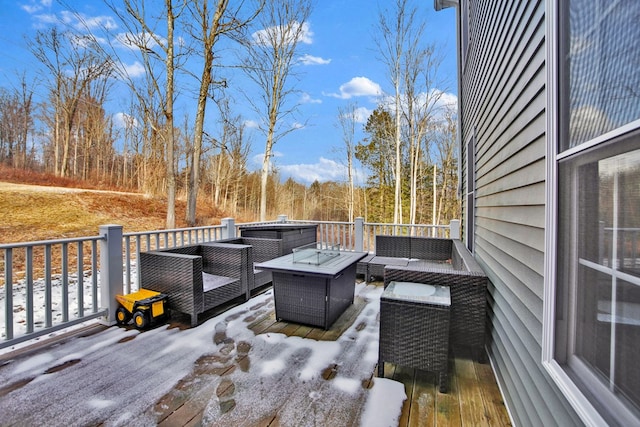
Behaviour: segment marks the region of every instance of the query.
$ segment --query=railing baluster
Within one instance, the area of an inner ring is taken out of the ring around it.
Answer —
[[[34,306],[33,283],[33,247],[28,245],[25,249],[25,267],[26,273],[25,280],[26,290],[25,288],[26,310],[26,333],[32,333],[34,330]]]
[[[97,260],[98,244],[96,240],[93,240],[92,243],[92,307],[92,312],[94,313],[98,312],[98,264]]]
[[[80,318],[84,317],[84,267],[83,256],[84,258],[83,249],[83,242],[81,241],[77,243],[77,317]]]
[[[62,267],[61,272],[61,278],[62,292],[61,296],[62,302],[62,322],[68,322],[69,318],[68,311],[69,313],[69,300],[68,289],[69,285],[68,274],[68,244],[64,242],[61,246],[62,251],[61,256]]]
[[[98,310],[98,280],[97,243],[101,236],[94,237],[63,239],[0,245],[4,258],[4,284],[0,284],[2,288],[4,309],[2,328],[3,336],[0,340],[0,348],[44,335],[52,331],[59,330],[90,318],[95,318],[104,314],[106,310]],[[87,316],[84,309],[84,242],[93,242],[93,255],[92,272],[94,283],[94,316]],[[24,257],[22,267],[24,271],[24,288],[20,287],[20,300],[16,302],[13,269],[13,257],[16,248],[24,249]],[[73,270],[77,266],[77,299],[77,312],[75,301],[72,305],[69,292],[73,292]],[[34,277],[36,273],[42,276],[43,286],[35,286]],[[34,266],[34,258],[39,258],[42,253],[44,260],[43,265]],[[15,304],[23,300],[25,305],[18,310]],[[74,255],[76,258],[76,266],[69,265]],[[54,308],[61,311],[59,317],[54,316]]]
[[[6,339],[13,339],[13,291],[12,262],[13,252],[11,248],[7,248],[5,251],[5,270],[4,274],[5,278],[4,292],[5,306],[5,333]]]
[[[141,236],[137,235],[136,238],[136,272],[138,288],[139,290],[140,278],[140,271],[139,264],[141,248]]]
[[[131,278],[131,251],[130,244],[131,246],[130,236],[124,236],[125,242],[124,248],[125,258],[125,281],[123,291],[126,294],[130,292]]]
[[[45,302],[45,327],[52,327],[52,287],[51,272],[52,268],[51,263],[51,244],[47,244],[45,247],[45,251],[44,255],[45,259]]]

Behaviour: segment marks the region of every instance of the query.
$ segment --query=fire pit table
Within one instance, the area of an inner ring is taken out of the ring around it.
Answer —
[[[340,251],[338,247],[323,246],[319,242],[293,249],[293,253],[261,263],[256,264],[256,268],[272,271],[276,318],[280,320],[284,320],[316,326],[328,329],[339,316],[353,303],[355,287],[356,263],[368,254],[361,252]]]

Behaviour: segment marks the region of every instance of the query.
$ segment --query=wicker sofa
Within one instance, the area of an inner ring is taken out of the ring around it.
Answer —
[[[250,294],[253,290],[272,282],[272,272],[265,270],[255,268],[255,264],[267,261],[284,255],[283,244],[282,239],[261,238],[249,237],[239,237],[237,238],[225,239],[217,242],[223,243],[243,245],[251,245],[251,254],[253,269],[253,281],[249,282],[248,294]]]
[[[407,265],[436,268],[448,267],[452,258],[453,240],[449,239],[401,236],[376,235],[376,243],[375,254],[371,254],[358,264],[358,273],[364,275],[366,279],[376,280],[383,278],[385,266],[409,266]]]
[[[485,332],[488,278],[473,257],[460,240],[407,237],[402,236],[402,241],[393,242],[388,239],[376,250],[382,249],[385,255],[398,254],[410,260],[406,265],[385,265],[384,270],[384,283],[385,289],[391,281],[425,283],[433,285],[445,285],[450,287],[451,306],[449,346],[469,349],[473,351],[473,357],[480,361],[484,359]],[[395,248],[398,252],[384,252]],[[407,246],[412,249],[407,252]]]
[[[200,244],[140,253],[139,261],[140,277],[140,287],[168,294],[168,308],[191,316],[191,326],[198,325],[198,315],[210,309],[240,297],[249,298],[249,293],[253,286],[253,276],[250,272],[253,265],[251,246],[245,245],[215,242]]]

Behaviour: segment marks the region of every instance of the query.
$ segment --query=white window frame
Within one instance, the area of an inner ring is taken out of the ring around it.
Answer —
[[[476,147],[477,143],[475,126],[474,126],[469,140],[466,145],[466,192],[465,196],[466,212],[465,237],[466,246],[471,253],[475,253],[475,237],[476,189],[476,172],[475,168],[476,164]]]
[[[640,121],[635,121],[570,150],[557,154],[560,140],[559,123],[560,87],[558,79],[559,63],[559,54],[558,42],[561,35],[558,28],[559,22],[559,3],[565,0],[545,0],[546,52],[547,103],[546,126],[547,145],[546,150],[546,175],[545,250],[543,308],[542,353],[542,364],[560,390],[586,425],[600,426],[608,423],[558,362],[554,359],[555,347],[556,282],[557,278],[558,232],[557,224],[558,218],[558,160],[595,146],[640,127]]]

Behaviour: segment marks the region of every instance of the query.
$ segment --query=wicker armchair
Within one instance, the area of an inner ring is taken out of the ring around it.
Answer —
[[[256,268],[255,264],[267,261],[284,255],[283,246],[283,241],[279,239],[244,237],[225,239],[217,242],[244,245],[249,245],[252,247],[253,271],[253,282],[250,282],[249,293],[255,289],[272,282],[272,272]]]
[[[465,346],[473,349],[477,359],[482,360],[484,353],[488,278],[463,243],[457,240],[409,237],[377,236],[376,249],[386,256],[400,254],[412,259],[405,265],[386,265],[383,271],[385,289],[391,281],[401,281],[450,286],[451,305],[450,345],[455,346]],[[440,268],[433,261],[440,262],[451,260]]]
[[[248,291],[253,285],[253,276],[250,269],[253,264],[251,257],[251,246],[214,242],[140,253],[139,263],[140,275],[140,287],[168,294],[168,308],[191,316],[191,326],[196,326],[198,322],[198,315],[212,308],[230,301],[241,296],[248,300]]]
[[[384,284],[385,288],[392,281],[400,281],[450,286],[451,305],[449,338],[451,347],[466,347],[472,349],[477,360],[484,360],[486,311],[487,299],[487,286],[488,280],[485,274],[480,271],[454,270],[445,269],[441,270],[414,265],[404,267],[390,266],[384,268]]]

